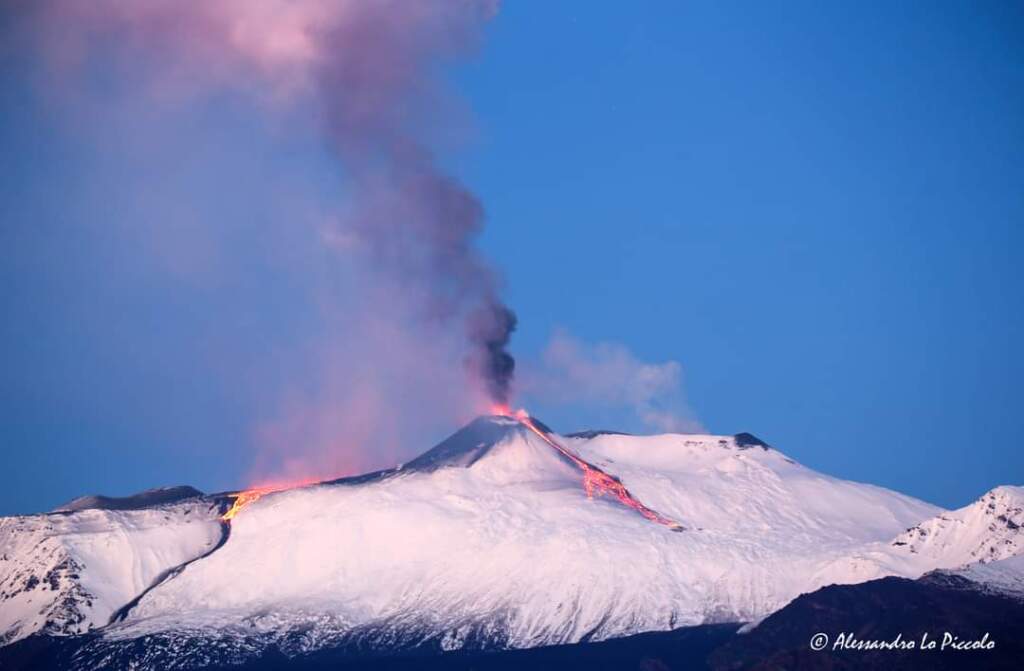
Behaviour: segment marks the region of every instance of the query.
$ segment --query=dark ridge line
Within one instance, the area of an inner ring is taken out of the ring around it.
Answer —
[[[88,510],[128,511],[149,509],[204,497],[204,493],[196,488],[186,485],[177,485],[149,489],[129,495],[120,497],[98,494],[78,496],[50,511],[52,513],[71,513]]]
[[[384,480],[401,473],[401,467],[392,467],[357,475],[345,476],[308,485],[309,487],[318,486],[333,486],[337,485],[346,486],[351,486]]]
[[[630,436],[635,435],[630,433],[621,431],[604,429],[594,429],[590,430],[586,430],[565,434],[565,437],[572,438],[592,439],[599,436],[606,435],[613,435]]]
[[[760,447],[765,450],[769,450],[771,446],[767,443],[758,438],[752,434],[747,432],[743,432],[733,435],[737,446],[742,449],[747,449],[753,447]]]
[[[115,611],[108,620],[107,626],[123,621],[134,607],[150,592],[158,586],[180,574],[186,568],[193,563],[208,557],[221,548],[229,540],[231,527],[230,521],[221,519],[220,523],[222,532],[219,541],[210,549],[202,554],[161,572],[143,591],[130,601]],[[337,485],[355,485],[384,480],[390,477],[401,474],[401,468],[389,468],[360,475],[344,477],[312,484],[308,486]],[[231,492],[210,494],[207,498],[213,498],[222,508],[222,513],[230,501],[227,497]],[[70,512],[60,511],[60,514],[70,514]]]
[[[149,586],[133,599],[113,613],[108,621],[107,626],[124,620],[133,608],[151,591],[164,582],[178,575],[189,565],[211,555],[222,547],[229,539],[231,526],[229,521],[221,520],[221,538],[215,546],[204,553],[162,572],[153,580]]]

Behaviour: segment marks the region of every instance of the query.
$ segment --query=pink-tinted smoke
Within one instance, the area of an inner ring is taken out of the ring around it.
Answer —
[[[561,329],[553,334],[539,362],[528,363],[523,372],[522,393],[527,399],[548,407],[573,405],[596,409],[612,414],[625,409],[646,430],[687,433],[702,432],[703,428],[686,401],[683,385],[682,367],[677,361],[652,362],[641,360],[625,346],[614,342],[586,342]]]
[[[53,1],[45,4],[52,25],[71,40],[53,43],[55,49],[73,54],[83,51],[82,41],[97,33],[130,40],[170,61],[163,76],[206,86],[263,84],[270,97],[300,98],[320,105],[320,117],[343,168],[345,185],[353,200],[351,213],[342,224],[363,242],[380,272],[405,284],[430,287],[423,317],[462,323],[470,348],[464,362],[496,402],[507,402],[514,364],[506,346],[516,319],[500,299],[495,275],[473,246],[483,223],[483,208],[463,185],[440,169],[429,143],[443,109],[438,67],[472,47],[497,4],[483,0],[213,0],[209,2],[98,0],[86,3]]]
[[[210,0],[202,3],[177,0],[44,0],[22,4],[40,27],[49,59],[65,73],[111,44],[147,60],[145,88],[159,96],[174,96],[179,91],[236,90],[254,92],[269,110],[307,108],[302,118],[315,119],[338,160],[338,188],[346,194],[347,206],[324,237],[344,243],[366,273],[380,280],[365,282],[386,299],[368,308],[399,317],[373,320],[373,327],[352,327],[363,317],[349,312],[343,321],[351,343],[353,332],[374,339],[384,329],[393,335],[408,326],[391,350],[413,370],[417,359],[427,361],[450,355],[460,362],[477,389],[461,396],[507,402],[515,364],[506,347],[517,320],[500,298],[499,279],[474,246],[484,220],[483,208],[473,194],[439,167],[434,140],[445,131],[447,107],[440,78],[442,65],[473,50],[497,4],[491,0]],[[311,449],[330,449],[334,442],[369,440],[351,418],[368,427],[394,410],[385,397],[395,386],[375,387],[370,361],[384,350],[377,343],[360,354],[321,344],[325,371],[340,370],[294,396],[285,418],[260,429],[265,442],[292,443],[289,454],[308,466]],[[407,383],[430,385],[431,374],[412,372]],[[416,342],[417,323],[422,341],[440,338],[446,343]],[[351,470],[366,464],[338,464],[337,470]]]
[[[468,418],[491,401],[507,402],[515,363],[506,349],[516,321],[513,313],[501,300],[498,278],[474,247],[483,222],[483,207],[461,182],[440,169],[433,148],[450,112],[439,73],[444,63],[472,51],[498,3],[488,0],[95,0],[14,0],[14,6],[36,27],[54,77],[69,83],[98,55],[129,60],[142,95],[158,100],[179,99],[224,90],[252,95],[271,114],[278,112],[316,123],[337,159],[339,192],[345,193],[345,208],[318,227],[317,239],[358,277],[346,287],[360,298],[336,305],[328,281],[308,280],[328,330],[297,344],[303,364],[274,393],[285,394],[284,409],[257,427],[258,457],[251,474],[258,479],[277,474],[294,478],[341,475],[394,463],[404,457],[399,446],[408,443],[402,415],[414,411],[420,419],[435,413],[445,422]],[[240,380],[244,393],[259,382]]]

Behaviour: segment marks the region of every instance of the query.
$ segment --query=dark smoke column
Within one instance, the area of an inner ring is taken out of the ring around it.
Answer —
[[[468,323],[468,336],[478,356],[476,360],[469,361],[472,370],[476,371],[484,381],[491,400],[498,404],[508,405],[510,400],[510,388],[514,372],[515,360],[507,350],[511,335],[516,326],[517,318],[509,308],[499,303],[490,303],[470,315]]]
[[[328,130],[346,174],[346,184],[354,202],[354,213],[345,223],[369,254],[374,268],[424,296],[422,317],[434,321],[461,320],[470,349],[465,363],[494,402],[508,402],[515,361],[506,349],[517,321],[512,311],[498,299],[496,276],[473,245],[483,223],[483,209],[471,193],[439,167],[428,140],[445,121],[438,78],[440,66],[472,47],[487,19],[494,13],[494,3],[471,0],[402,1],[363,0],[348,4],[344,19],[319,36],[323,47],[317,78],[322,96]]]

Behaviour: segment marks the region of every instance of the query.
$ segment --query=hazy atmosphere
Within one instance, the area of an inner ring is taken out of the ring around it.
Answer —
[[[1024,373],[1021,260],[1024,213],[1024,13],[1012,3],[851,5],[651,2],[634,7],[578,2],[452,3],[458,9],[385,24],[373,58],[354,61],[345,52],[378,17],[345,3],[318,19],[338,28],[311,45],[290,41],[289,21],[228,27],[215,12],[154,15],[111,1],[102,20],[84,8],[70,24],[46,3],[12,2],[0,10],[0,375],[1,515],[46,510],[86,492],[116,495],[173,483],[219,492],[269,479],[347,476],[411,459],[497,401],[523,407],[561,433],[596,427],[634,432],[751,432],[813,470],[894,489],[948,508],[1024,475],[1019,381]],[[367,71],[382,74],[386,85],[361,88]],[[398,224],[405,216],[428,223],[413,230]]]

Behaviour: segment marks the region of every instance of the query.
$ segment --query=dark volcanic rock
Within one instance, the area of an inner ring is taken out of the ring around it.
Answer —
[[[761,447],[767,450],[770,446],[752,434],[746,432],[742,432],[734,435],[734,438],[738,447],[742,448]]]
[[[36,635],[0,649],[0,669],[20,670],[133,668],[144,659],[149,668],[309,671],[332,669],[379,669],[429,671],[541,669],[735,671],[863,669],[890,670],[1020,669],[1024,651],[1024,600],[989,591],[964,577],[937,572],[916,581],[890,577],[859,585],[831,586],[800,597],[746,634],[736,635],[737,624],[704,625],[665,632],[652,632],[613,640],[521,650],[504,650],[507,643],[484,627],[466,639],[463,651],[445,652],[443,642],[387,625],[350,633],[321,649],[305,652],[287,635],[264,639],[256,632],[246,640],[230,641],[179,632],[167,632],[134,639],[106,641],[101,632],[67,637]],[[861,641],[913,641],[919,646],[924,634],[941,646],[946,631],[962,640],[995,641],[991,650],[853,650],[832,647],[841,633]],[[811,639],[820,632],[830,637],[824,651],[811,650]]]
[[[133,510],[171,503],[190,498],[203,496],[203,492],[189,486],[175,486],[147,490],[136,494],[124,497],[110,497],[102,495],[90,495],[77,498],[57,508],[52,512],[72,512],[89,509],[122,510]]]
[[[386,652],[368,650],[356,643],[298,656],[287,655],[278,647],[263,648],[257,655],[248,658],[203,642],[202,664],[175,664],[173,668],[209,671],[379,671],[519,671],[523,669],[586,669],[590,671],[660,671],[664,670],[697,671],[707,669],[706,658],[711,651],[734,635],[738,624],[719,624],[685,628],[667,632],[648,633],[612,640],[518,650],[474,650],[446,652],[431,646]],[[158,643],[141,639],[131,640],[114,652],[92,657],[87,650],[98,641],[96,633],[67,639],[33,636],[0,650],[0,668],[12,671],[34,671],[65,670],[83,663],[89,667],[98,662],[112,669],[131,667],[132,662],[149,657]],[[190,646],[188,641],[178,640],[174,647],[184,653]]]
[[[711,666],[717,671],[752,669],[756,670],[897,669],[948,670],[957,669],[1020,669],[1024,660],[1024,602],[1006,595],[986,593],[978,584],[958,576],[935,574],[916,581],[899,578],[886,578],[857,585],[830,586],[801,596],[765,620],[751,632],[736,637],[711,655]],[[912,650],[863,650],[834,648],[841,633],[861,641],[894,641],[899,637],[916,645]],[[946,632],[964,641],[987,640],[996,642],[994,649],[969,651],[940,649]],[[811,638],[820,633],[829,638],[822,651],[811,650]],[[934,650],[920,649],[923,635],[938,644]]]
[[[437,445],[404,465],[402,471],[431,471],[450,466],[469,467],[489,452],[495,445],[511,435],[525,431],[524,427],[510,419],[499,416],[486,416],[477,418]]]
[[[589,430],[576,432],[567,434],[567,437],[574,438],[591,439],[603,435],[633,435],[628,433],[619,431],[598,429],[600,430]]]

